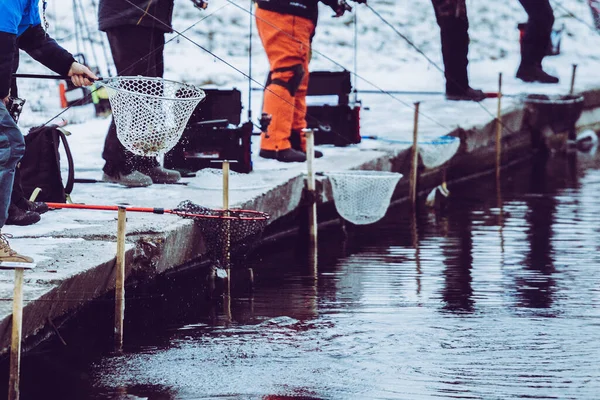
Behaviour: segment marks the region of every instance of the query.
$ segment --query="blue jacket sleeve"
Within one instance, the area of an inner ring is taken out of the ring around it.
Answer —
[[[11,82],[15,55],[17,51],[16,40],[16,35],[4,32],[0,32],[0,99],[4,99],[9,94],[9,90],[11,86]]]
[[[40,25],[36,25],[26,30],[17,40],[17,44],[19,48],[27,52],[30,56],[58,74],[63,75],[67,74],[72,64],[75,60],[71,54],[59,45],[58,45],[54,39],[50,38]]]

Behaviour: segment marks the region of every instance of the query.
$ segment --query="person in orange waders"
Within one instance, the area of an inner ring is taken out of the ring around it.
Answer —
[[[262,132],[260,157],[285,162],[306,162],[306,147],[302,129],[306,128],[306,95],[309,78],[309,71],[308,67],[310,56],[311,42],[314,35],[318,16],[318,0],[256,0],[257,7],[256,12],[257,29],[269,61],[270,71],[264,92],[263,113],[271,116],[271,120],[266,132]],[[334,17],[339,17],[351,9],[344,0],[320,0],[335,11]],[[315,157],[322,157],[322,153],[315,150]],[[367,0],[352,0],[364,4]]]

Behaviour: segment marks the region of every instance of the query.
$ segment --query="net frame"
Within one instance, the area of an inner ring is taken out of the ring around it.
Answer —
[[[381,171],[357,170],[351,170],[347,171],[337,171],[323,173],[329,178],[331,185],[336,209],[342,218],[356,225],[363,225],[375,223],[384,217],[390,204],[393,193],[399,181],[403,175],[395,172]],[[347,179],[354,179],[354,183],[358,183],[357,178],[363,182],[377,183],[374,185],[354,185],[353,190],[347,190],[346,186],[352,186],[344,184],[351,182]],[[378,204],[374,205],[367,201],[361,202],[357,200],[371,200],[379,197],[382,201]],[[383,191],[376,190],[378,185]]]
[[[205,92],[193,85],[157,77],[131,76],[119,76],[97,81],[106,89],[113,113],[113,117],[117,130],[117,137],[126,149],[137,155],[151,157],[160,155],[165,153],[174,147],[180,139],[190,117],[197,106],[206,96]]]
[[[179,204],[173,213],[188,219],[193,219],[203,234],[209,257],[218,262],[223,262],[228,268],[230,254],[237,258],[242,257],[252,250],[261,237],[270,217],[267,213],[258,211],[238,209],[213,209],[197,205],[187,199]]]

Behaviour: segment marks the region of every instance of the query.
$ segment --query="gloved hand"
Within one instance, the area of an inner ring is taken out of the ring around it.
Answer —
[[[191,0],[195,7],[201,10],[203,10],[207,8],[208,6],[208,0]]]
[[[351,0],[359,4],[366,4],[367,2],[367,0]]]
[[[333,7],[335,14],[333,17],[336,18],[343,16],[346,11],[351,11],[352,7],[344,0],[338,0],[337,5]]]

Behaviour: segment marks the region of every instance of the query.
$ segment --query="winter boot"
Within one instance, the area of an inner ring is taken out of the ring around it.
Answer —
[[[150,177],[153,183],[160,184],[173,184],[179,182],[181,179],[181,175],[178,171],[165,168],[161,166],[156,166],[148,169],[144,169],[144,174]]]
[[[149,176],[145,175],[138,171],[134,171],[126,175],[120,174],[116,176],[112,176],[105,173],[103,174],[102,181],[107,182],[120,184],[127,187],[146,187],[152,185],[153,181]]]
[[[35,266],[32,258],[25,256],[19,254],[11,248],[7,239],[11,237],[10,235],[0,233],[0,267],[20,268],[31,268]]]
[[[446,99],[452,101],[472,101],[479,102],[485,99],[486,97],[485,93],[481,90],[475,89],[469,87],[463,91],[446,91]]]
[[[48,211],[49,209],[48,205],[44,202],[30,202],[27,198],[23,197],[15,203],[21,210],[29,211],[39,213],[37,214],[42,214]]]
[[[535,65],[531,66],[525,66],[521,65],[517,71],[516,76],[519,80],[520,79],[525,82],[537,82],[547,84],[558,84],[560,79],[547,73],[539,66]]]
[[[25,226],[34,224],[40,221],[41,218],[39,213],[25,210],[22,209],[13,204],[10,204],[8,212],[8,217],[5,223],[7,225],[12,225]]]
[[[290,142],[293,149],[296,150],[301,151],[306,154],[306,151],[302,148],[301,139],[301,135],[302,135],[301,131],[297,130],[292,130],[291,133],[290,138]],[[314,156],[315,158],[319,158],[323,157],[323,153],[320,151],[315,149],[314,152]]]
[[[259,153],[260,157],[268,159],[274,159],[281,162],[306,162],[306,153],[290,148],[283,150],[267,150],[261,149]]]

